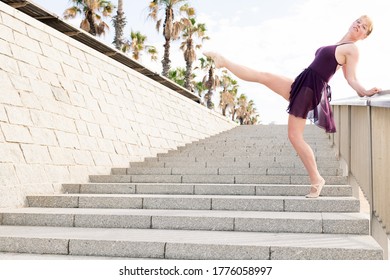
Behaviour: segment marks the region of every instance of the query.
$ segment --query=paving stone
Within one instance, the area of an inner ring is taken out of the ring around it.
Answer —
[[[104,196],[100,196],[96,195],[96,196],[87,195],[85,196],[79,196],[79,207],[82,208],[123,208],[127,209],[128,208],[134,209],[143,208],[143,201],[142,197],[135,197],[120,195],[114,195],[110,196],[106,195]]]
[[[212,209],[217,210],[229,210],[252,211],[283,211],[284,204],[283,200],[274,198],[268,198],[254,199],[251,197],[237,197],[226,199],[228,198],[219,197],[212,200]]]
[[[207,197],[192,196],[178,196],[174,197],[156,196],[151,197],[145,197],[143,203],[143,207],[146,209],[188,209],[203,210],[207,210],[211,209],[211,198]]]
[[[137,184],[136,189],[137,187],[137,193],[140,194],[193,194],[194,192],[194,185],[192,184],[163,184],[155,183],[153,184]]]
[[[136,185],[132,183],[99,183],[93,184],[95,183],[92,183],[88,184],[81,184],[80,187],[80,193],[89,194],[134,194],[136,191]]]

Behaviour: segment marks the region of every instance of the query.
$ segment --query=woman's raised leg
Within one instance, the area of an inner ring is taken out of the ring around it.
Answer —
[[[205,52],[204,55],[211,58],[214,62],[217,68],[225,67],[227,69],[240,79],[251,82],[257,82],[264,85],[273,91],[281,96],[288,101],[290,96],[291,87],[293,80],[289,78],[283,76],[265,72],[258,71],[231,61],[217,53],[211,52]]]

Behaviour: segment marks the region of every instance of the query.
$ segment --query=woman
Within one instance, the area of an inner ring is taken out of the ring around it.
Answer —
[[[356,91],[359,96],[372,96],[381,90],[376,87],[366,90],[356,78],[356,68],[359,56],[358,49],[354,43],[367,37],[372,32],[373,26],[371,19],[364,15],[355,21],[350,27],[348,31],[345,35],[337,44],[323,47],[317,50],[315,58],[311,65],[306,69],[294,80],[282,76],[264,72],[257,71],[230,61],[217,53],[211,52],[205,52],[204,54],[213,60],[217,68],[224,67],[230,71],[239,78],[248,81],[261,83],[288,101],[289,105],[287,110],[289,114],[288,123],[288,137],[303,163],[308,173],[310,179],[311,185],[310,193],[305,197],[310,198],[317,198],[320,194],[322,189],[325,184],[325,181],[318,171],[313,151],[303,138],[303,133],[307,118],[311,119],[314,123],[331,133],[335,132],[335,127],[331,110],[329,103],[330,91],[328,84],[329,80],[339,68],[343,68],[344,76],[350,86]]]

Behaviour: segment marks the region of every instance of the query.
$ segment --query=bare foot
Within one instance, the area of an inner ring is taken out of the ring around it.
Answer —
[[[225,60],[223,56],[222,57],[219,53],[208,51],[204,51],[203,54],[213,60],[215,64],[215,67],[218,68],[224,67],[224,60]]]

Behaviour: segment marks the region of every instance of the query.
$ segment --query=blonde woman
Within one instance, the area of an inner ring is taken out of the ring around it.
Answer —
[[[324,178],[319,173],[312,148],[305,141],[303,135],[306,119],[310,119],[318,126],[324,128],[327,133],[334,133],[336,130],[329,102],[330,98],[330,88],[327,84],[338,69],[342,68],[346,80],[351,87],[356,91],[359,96],[371,96],[379,92],[382,89],[376,87],[367,89],[361,85],[356,76],[356,69],[359,57],[358,47],[353,43],[363,40],[369,36],[373,29],[373,25],[371,19],[364,15],[353,22],[348,31],[336,44],[322,47],[317,50],[313,62],[298,76],[293,80],[289,78],[271,73],[258,71],[233,62],[214,52],[205,52],[204,55],[211,58],[214,62],[217,68],[224,67],[230,71],[239,78],[246,81],[257,82],[264,85],[287,100],[289,104],[287,111],[289,113],[288,124],[288,135],[289,139],[304,165],[308,173],[310,179],[311,185],[310,193],[305,196],[308,198],[317,198],[320,194],[325,182]]]

